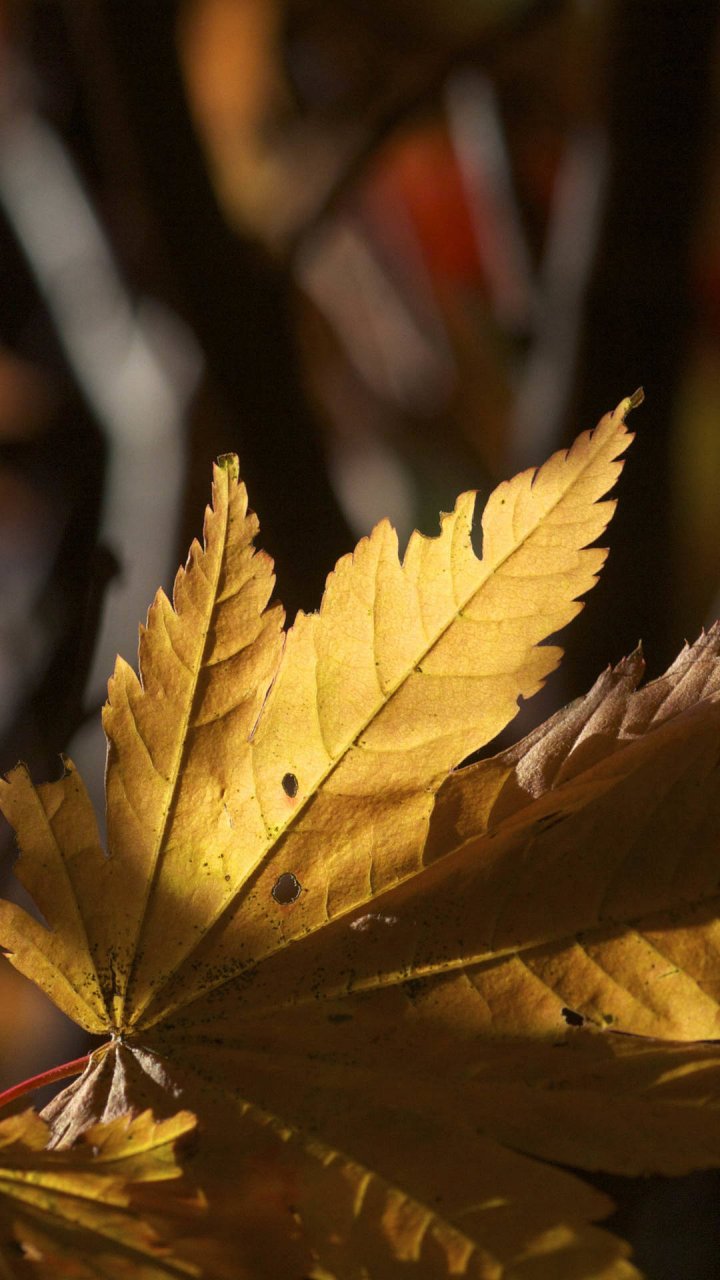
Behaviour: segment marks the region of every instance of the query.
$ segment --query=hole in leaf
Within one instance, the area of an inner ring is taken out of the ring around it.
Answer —
[[[296,901],[301,892],[301,885],[293,873],[289,872],[284,872],[277,880],[272,890],[272,896],[279,905],[288,905]]]
[[[293,798],[297,795],[299,786],[297,777],[293,773],[289,772],[282,777],[282,786],[285,793],[288,797]]]
[[[561,1015],[569,1026],[576,1027],[581,1027],[584,1023],[584,1017],[577,1012],[564,1006],[561,1010]]]

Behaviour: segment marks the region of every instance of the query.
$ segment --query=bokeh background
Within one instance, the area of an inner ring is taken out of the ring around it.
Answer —
[[[199,533],[213,456],[237,450],[289,610],[317,608],[327,571],[381,515],[390,514],[404,541],[413,526],[430,533],[464,487],[487,494],[498,480],[539,462],[642,383],[647,401],[632,419],[639,435],[625,470],[606,574],[566,638],[567,662],[513,728],[514,736],[587,687],[602,668],[643,641],[651,676],[720,612],[720,7],[709,0],[56,0],[0,0],[0,770],[24,758],[38,779],[58,774],[58,753],[69,749],[101,805],[104,750],[98,714],[116,651],[134,659],[138,624],[160,582],[168,589],[193,533]],[[605,1182],[620,1204],[616,1228],[629,1236],[650,1280],[704,1280],[720,1276],[718,1178]],[[0,971],[0,1088],[83,1051],[82,1039],[5,964]],[[11,894],[12,841],[4,831],[0,885]]]

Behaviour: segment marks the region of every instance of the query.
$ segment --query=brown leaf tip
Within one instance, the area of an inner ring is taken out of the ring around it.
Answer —
[[[627,412],[638,407],[645,401],[644,388],[640,387],[628,398],[627,405],[628,405]]]
[[[217,464],[219,468],[227,472],[230,480],[238,481],[240,472],[239,467],[239,460],[237,454],[232,453],[228,453],[219,456],[217,460]]]

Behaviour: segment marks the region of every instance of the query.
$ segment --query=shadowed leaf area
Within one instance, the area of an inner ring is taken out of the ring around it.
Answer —
[[[481,559],[470,542],[474,494],[462,495],[434,539],[414,534],[401,561],[394,530],[384,521],[330,575],[320,611],[284,628],[268,559],[252,545],[257,531],[233,456],[219,461],[203,534],[176,579],[173,604],[160,591],[141,631],[138,675],[119,658],[107,700],[107,851],[81,780],[69,761],[62,780],[36,786],[21,765],[0,786],[0,803],[22,847],[16,870],[49,927],[9,903],[0,904],[0,940],[10,960],[87,1031],[109,1036],[82,1076],[46,1108],[54,1160],[86,1152],[88,1127],[147,1110],[168,1119],[185,1107],[198,1117],[198,1144],[183,1159],[184,1178],[208,1210],[171,1231],[173,1270],[133,1270],[111,1243],[101,1258],[79,1228],[63,1235],[67,1276],[200,1274],[232,1280],[441,1280],[454,1275],[486,1280],[623,1280],[638,1275],[625,1244],[598,1225],[613,1210],[609,1199],[555,1164],[622,1174],[679,1173],[720,1164],[720,1100],[717,829],[720,805],[720,628],[684,650],[664,677],[642,687],[643,657],[637,651],[511,750],[463,769],[462,760],[498,734],[557,664],[561,650],[543,642],[576,616],[606,557],[593,543],[607,527],[636,395],[543,465],[499,486],[483,510]],[[139,1233],[156,1230],[153,1211],[126,1206]],[[40,1203],[32,1230],[46,1235],[51,1206]]]
[[[200,1274],[196,1267],[179,1261],[167,1241],[184,1219],[202,1216],[202,1201],[177,1180],[181,1175],[174,1144],[194,1129],[194,1118],[181,1112],[172,1119],[156,1123],[149,1112],[89,1127],[71,1151],[47,1150],[51,1136],[47,1124],[31,1110],[0,1121],[0,1275],[11,1280],[21,1277],[106,1277],[111,1280],[134,1276],[142,1280],[180,1280]],[[152,1187],[156,1194],[142,1197]]]

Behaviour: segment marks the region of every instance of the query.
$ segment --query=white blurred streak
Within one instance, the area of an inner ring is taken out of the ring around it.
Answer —
[[[0,545],[0,598],[2,605],[0,612],[0,726],[6,727],[18,712],[38,671],[45,665],[53,635],[51,630],[43,630],[28,624],[45,584],[48,563],[56,552],[59,536],[58,523],[37,499],[32,505],[32,518],[28,509],[20,518],[4,509],[2,515],[2,541]]]
[[[339,215],[320,227],[297,254],[296,275],[302,287],[331,324],[351,363],[375,394],[400,406],[404,411],[426,415],[437,411],[444,405],[454,385],[456,372],[442,321],[435,306],[429,284],[412,300],[419,305],[421,292],[425,294],[422,320],[416,313],[417,308],[408,305],[360,223],[350,215]],[[414,238],[410,223],[403,227],[404,252],[412,251]],[[426,284],[419,254],[415,277]],[[395,209],[394,214],[398,220],[402,211]]]
[[[445,91],[446,119],[466,195],[478,252],[489,287],[497,321],[511,329],[526,330],[534,302],[533,267],[514,192],[511,166],[495,92],[490,81],[480,71],[468,69],[454,73],[448,81]]]
[[[547,245],[543,257],[532,345],[518,386],[511,443],[510,464],[514,470],[534,464],[556,447],[575,373],[585,296],[596,254],[608,174],[608,150],[605,135],[598,129],[581,129],[568,140],[554,190]]]
[[[395,453],[376,436],[368,434],[367,438],[356,444],[346,438],[330,452],[328,462],[332,483],[350,526],[357,537],[365,536],[388,512],[402,544],[413,530],[417,495],[410,475]]]
[[[78,176],[59,139],[37,115],[23,108],[8,111],[0,123],[0,201],[28,262],[78,384],[101,425],[108,450],[107,483],[100,534],[120,562],[121,576],[109,586],[86,696],[88,704],[105,699],[105,684],[118,650],[134,663],[137,647],[137,628],[159,584],[170,577],[183,486],[185,416],[201,371],[201,356],[191,336],[176,318],[155,302],[144,300],[136,307],[125,289],[100,226],[87,199]],[[102,780],[104,746],[94,725],[71,748],[97,798]]]

